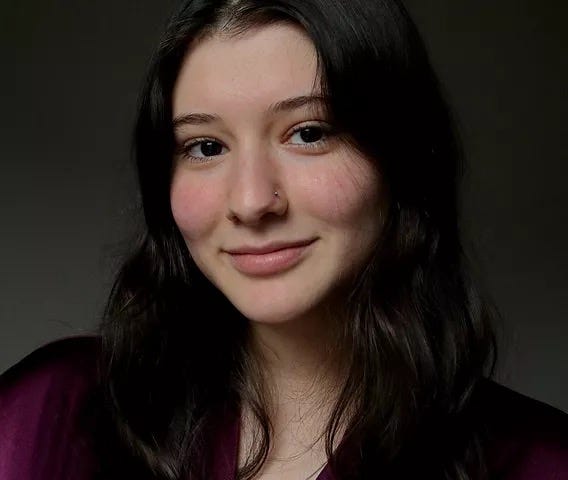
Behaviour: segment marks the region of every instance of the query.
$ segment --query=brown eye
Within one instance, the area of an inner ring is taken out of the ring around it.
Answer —
[[[203,139],[192,142],[183,148],[183,152],[184,156],[192,160],[201,161],[210,157],[214,157],[226,153],[226,148],[220,142],[210,139]]]
[[[295,131],[291,137],[291,143],[298,144],[306,144],[318,142],[322,140],[324,136],[324,132],[322,128],[318,126],[307,126],[299,128]]]
[[[201,141],[196,144],[192,145],[190,152],[192,155],[199,156],[200,154],[204,156],[212,156],[219,155],[223,152],[223,147],[220,143],[213,141]]]

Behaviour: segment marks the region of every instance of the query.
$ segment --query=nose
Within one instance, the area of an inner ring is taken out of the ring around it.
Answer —
[[[266,218],[271,216],[280,217],[284,215],[288,208],[288,202],[282,185],[279,179],[279,170],[265,153],[249,151],[244,158],[236,159],[232,167],[227,213],[227,218],[234,223],[250,225],[257,225]]]

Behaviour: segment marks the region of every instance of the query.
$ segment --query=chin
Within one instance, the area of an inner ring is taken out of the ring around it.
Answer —
[[[305,315],[306,310],[299,308],[291,303],[293,301],[282,304],[275,302],[270,303],[262,302],[258,302],[254,305],[248,304],[242,306],[234,302],[233,303],[238,310],[249,320],[254,323],[269,325],[279,325],[294,322],[294,320]]]
[[[325,290],[317,292],[293,288],[289,290],[279,289],[272,291],[260,289],[251,290],[247,295],[230,295],[226,295],[230,302],[250,321],[258,324],[275,325],[292,324],[300,319],[304,319],[321,310],[327,296]]]

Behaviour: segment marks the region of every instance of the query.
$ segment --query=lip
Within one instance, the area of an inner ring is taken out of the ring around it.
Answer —
[[[243,246],[225,250],[225,252],[234,255],[244,255],[248,254],[253,255],[262,255],[286,249],[306,246],[314,242],[314,238],[310,239],[290,242],[273,242],[260,246]]]
[[[274,242],[260,246],[245,246],[224,250],[228,254],[233,267],[241,273],[252,276],[264,276],[273,275],[290,269],[302,261],[309,249],[316,239],[311,239],[302,241],[286,242]]]

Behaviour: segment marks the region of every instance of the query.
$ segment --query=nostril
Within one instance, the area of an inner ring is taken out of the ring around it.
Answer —
[[[229,197],[226,216],[232,223],[249,224],[257,224],[262,221],[265,217],[278,217],[283,215],[288,209],[288,202],[283,190],[280,186],[276,188],[266,188],[270,185],[265,185],[260,189],[258,183],[252,189],[250,184],[245,188],[234,188]]]

